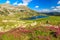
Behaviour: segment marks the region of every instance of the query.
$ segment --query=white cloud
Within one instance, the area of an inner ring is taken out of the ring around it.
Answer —
[[[56,12],[60,12],[60,6],[56,6],[55,8],[50,11]]]
[[[19,3],[18,5],[23,5],[23,3]]]
[[[59,0],[57,4],[60,4],[60,2]]]
[[[45,13],[52,12],[60,12],[60,9],[54,8],[56,9],[50,9],[52,10],[47,9],[39,10],[39,12],[47,12]]]
[[[51,10],[54,12],[60,12],[60,9],[54,8],[56,9]]]
[[[41,9],[43,10],[39,10],[39,12],[50,12],[50,10],[48,9]]]
[[[13,4],[13,5],[17,5],[17,2],[16,2],[14,3]]]
[[[22,0],[23,3],[19,3],[18,5],[23,5],[27,6],[32,0]]]
[[[9,4],[11,2],[8,0],[5,2]]]
[[[60,6],[56,6],[57,9],[60,9]]]
[[[59,12],[60,12],[60,6],[56,6],[53,10],[52,8],[52,11]]]
[[[55,8],[51,10],[56,11],[59,10]]]
[[[22,5],[26,6],[27,4],[28,3],[22,4],[24,3],[19,3],[18,6]]]
[[[35,6],[35,8],[39,8],[39,6]]]
[[[54,6],[56,7],[51,7],[51,9],[44,9],[38,11],[40,12],[60,12],[60,6]]]
[[[22,0],[24,4],[25,3],[28,3],[32,1],[33,0]]]

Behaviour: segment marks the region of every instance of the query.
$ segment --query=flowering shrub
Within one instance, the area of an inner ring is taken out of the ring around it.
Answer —
[[[59,38],[57,39],[59,40],[60,32],[60,27],[57,28],[53,26],[49,27],[46,27],[41,26],[37,27],[34,27],[30,29],[31,28],[26,29],[28,28],[24,28],[20,27],[6,33],[9,33],[15,36],[16,37],[24,36],[22,37],[27,36],[28,36],[30,40],[51,40]],[[19,38],[19,40],[20,40],[20,39]]]

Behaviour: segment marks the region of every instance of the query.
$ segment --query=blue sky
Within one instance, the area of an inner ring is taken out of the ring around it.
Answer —
[[[9,3],[13,5],[18,5],[16,6],[20,5],[24,5],[27,6],[32,9],[38,11],[42,12],[40,11],[45,12],[56,11],[60,11],[60,0],[0,0],[0,4]]]

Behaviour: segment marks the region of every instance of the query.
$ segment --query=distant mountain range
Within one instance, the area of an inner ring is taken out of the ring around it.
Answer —
[[[50,12],[46,13],[42,13],[44,14],[52,16],[60,16],[60,12]]]

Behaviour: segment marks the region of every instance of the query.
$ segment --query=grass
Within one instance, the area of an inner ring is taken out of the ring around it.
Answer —
[[[0,40],[48,40],[46,39],[51,40],[49,39],[54,40],[57,40],[55,39],[59,40],[60,37],[56,38],[52,36],[54,35],[49,33],[54,32],[40,25],[42,24],[46,24],[57,25],[57,27],[60,23],[60,18],[59,20],[60,16],[51,16],[44,18],[42,18],[34,20],[22,20],[17,17],[13,16],[14,17],[8,16],[10,17],[6,16],[1,16],[0,14],[0,27],[2,27],[3,32],[4,30],[8,30],[11,29],[9,30],[13,29],[18,28],[19,25],[19,27],[22,26],[20,27],[27,26],[25,27],[28,31],[28,29],[32,31],[32,33],[26,33],[28,32],[24,33],[24,31],[20,33],[22,34],[18,33],[21,31],[17,32],[16,36],[18,34],[20,35],[16,37],[14,36],[16,35],[11,34],[10,33],[10,32],[3,34],[0,38]],[[36,21],[36,25],[32,26],[31,27],[31,23],[33,25]],[[7,20],[7,22],[2,22],[3,20]],[[46,22],[49,21],[48,23]],[[8,36],[9,33],[10,35]],[[10,22],[9,23],[9,21],[10,21]],[[11,23],[11,21],[12,21],[12,22]],[[13,21],[14,21],[14,22],[13,23]],[[34,28],[35,28],[35,29],[34,30]],[[38,31],[38,29],[39,29],[39,30]],[[49,38],[49,37],[50,37],[51,38]]]
[[[51,16],[44,18],[42,18],[34,20],[22,20],[17,17],[12,16],[14,17],[8,16],[2,16],[0,15],[1,16],[0,19],[0,27],[3,27],[4,30],[13,28],[20,27],[22,25],[26,25],[24,26],[29,27],[32,23],[36,22],[38,24],[34,25],[36,26],[41,24],[39,23],[46,24],[46,23],[48,20],[51,25],[58,25],[60,22],[60,18],[59,20],[60,16]],[[6,21],[7,21],[7,22],[6,23]]]
[[[44,16],[47,16],[45,14],[42,14],[42,13],[40,14],[40,13],[36,12],[35,11],[31,10],[24,6],[24,7],[22,6],[22,8],[24,8],[25,9],[25,11],[24,10],[20,11],[19,9],[20,9],[20,7],[17,7],[18,9],[15,8],[14,6],[14,9],[10,10],[8,7],[9,5],[6,5],[7,8],[5,8],[3,7],[3,9],[0,7],[0,9],[2,9],[3,11],[0,11],[0,40],[60,40],[60,16],[49,16],[45,18],[36,19],[36,20],[22,20],[21,18],[28,18],[33,16],[44,15]],[[58,28],[55,28],[55,26],[58,26]],[[52,27],[49,27],[50,25],[52,25]],[[1,6],[4,6],[4,5],[1,5]],[[9,11],[11,11],[9,12]],[[11,8],[11,7],[10,7]],[[9,11],[8,10],[9,10]],[[54,26],[54,27],[53,27]]]
[[[21,32],[21,31],[19,31],[17,32],[17,30],[15,30],[15,32],[13,30],[14,34],[12,34],[12,32],[8,32],[2,35],[2,36],[0,37],[1,40],[59,40],[60,37],[59,38],[60,34],[59,35],[57,35],[57,37],[56,36],[54,36],[54,34],[52,32],[55,32],[49,29],[48,29],[46,27],[36,27],[36,28],[33,28],[31,27],[32,29],[29,28],[27,29],[25,28],[27,31],[28,29],[32,31],[31,33],[26,32],[24,33],[24,31]],[[22,29],[23,30],[23,29]],[[15,34],[15,35],[14,34]],[[19,34],[19,35],[18,35]]]
[[[39,19],[36,21],[41,21],[42,23],[46,23],[46,21],[50,21],[49,22],[54,25],[58,25],[60,22],[60,18],[59,20],[60,16],[50,16],[46,18]]]

